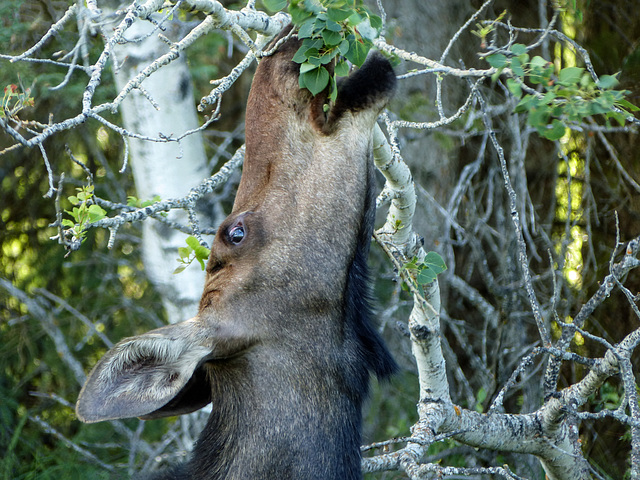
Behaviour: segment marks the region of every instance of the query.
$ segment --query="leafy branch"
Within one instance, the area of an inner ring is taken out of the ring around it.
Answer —
[[[203,271],[205,268],[205,262],[208,258],[210,253],[210,249],[200,244],[197,238],[193,236],[189,236],[186,240],[187,247],[181,247],[178,249],[179,257],[177,260],[180,264],[173,272],[175,274],[181,273],[183,271],[196,259],[200,264]]]
[[[509,67],[513,76],[507,79],[507,87],[512,94],[520,100],[515,109],[517,113],[528,113],[527,123],[536,129],[541,136],[550,140],[559,140],[570,125],[580,123],[588,116],[601,114],[605,116],[607,127],[611,127],[608,120],[613,119],[623,127],[631,112],[640,110],[640,108],[623,98],[631,92],[624,90],[614,90],[619,81],[613,76],[603,75],[596,83],[584,68],[572,66],[560,69],[556,76],[554,64],[539,56],[529,57],[526,45],[515,43],[505,53],[495,53],[485,58],[492,67],[499,69],[492,77],[496,79]],[[538,91],[528,85],[540,85],[542,91]]]
[[[379,35],[382,28],[382,20],[363,5],[362,0],[351,1],[343,0],[292,0],[288,8],[293,24],[298,27],[298,38],[303,40],[301,46],[292,59],[300,64],[299,87],[308,89],[315,96],[330,85],[330,100],[335,101],[337,94],[336,83],[337,77],[349,75],[349,63],[360,67],[364,62],[375,38]],[[273,11],[284,9],[287,2],[282,0],[264,0],[265,7]],[[326,66],[333,65],[333,74]]]
[[[35,103],[34,98],[30,96],[31,90],[27,88],[22,93],[16,84],[10,84],[5,87],[0,112],[0,118],[14,118],[24,107],[33,107]]]
[[[72,242],[83,242],[86,236],[87,226],[100,220],[106,217],[107,212],[101,207],[93,202],[94,190],[94,185],[87,185],[82,187],[76,188],[77,195],[68,197],[69,202],[73,205],[72,210],[65,210],[74,220],[62,219],[62,226],[68,228],[64,231],[65,236],[72,236]]]
[[[421,261],[417,256],[416,256],[402,266],[402,270],[409,273],[409,278],[414,279],[419,287],[430,284],[436,279],[438,274],[442,273],[448,269],[442,257],[434,251],[430,251],[425,256]],[[406,284],[402,285],[408,289]]]

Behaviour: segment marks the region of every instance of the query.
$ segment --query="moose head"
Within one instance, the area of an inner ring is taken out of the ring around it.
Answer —
[[[339,83],[337,99],[330,107],[327,92],[314,96],[297,84],[299,67],[291,59],[301,43],[293,37],[282,44],[272,56],[261,59],[249,94],[246,116],[246,153],[242,176],[232,211],[219,227],[208,260],[204,290],[196,317],[118,342],[94,367],[80,394],[75,411],[84,423],[131,417],[149,419],[188,413],[212,403],[212,413],[188,463],[165,472],[159,478],[224,479],[360,479],[360,441],[361,405],[367,393],[370,373],[384,379],[395,370],[394,362],[371,323],[366,264],[373,227],[375,200],[372,154],[372,128],[395,88],[395,76],[389,62],[379,53],[371,53],[363,66]]]

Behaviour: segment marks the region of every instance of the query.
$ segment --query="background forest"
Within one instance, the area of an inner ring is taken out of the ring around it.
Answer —
[[[461,71],[508,68],[517,73],[518,48],[508,56],[487,58],[494,48],[516,43],[529,46],[528,61],[536,56],[548,60],[549,84],[532,83],[529,70],[522,91],[510,76],[477,79],[396,57],[399,90],[385,118],[391,140],[410,169],[418,199],[412,229],[424,239],[424,250],[438,252],[448,269],[439,274],[441,338],[452,402],[469,411],[488,412],[499,397],[501,411],[518,414],[536,411],[551,394],[583,379],[593,362],[638,329],[639,271],[628,268],[615,278],[614,288],[602,294],[605,279],[634,247],[626,244],[640,235],[640,157],[636,124],[612,114],[612,101],[581,115],[542,113],[544,104],[517,106],[529,89],[547,92],[574,67],[593,69],[610,90],[627,91],[627,101],[640,106],[640,0],[566,1],[386,0],[369,4],[371,11],[384,19],[386,43]],[[187,284],[201,285],[203,276],[197,261],[174,276],[180,257],[187,258],[185,226],[170,248],[143,246],[142,233],[174,238],[167,231],[177,223],[190,225],[185,212],[120,226],[111,249],[108,228],[88,228],[81,247],[70,253],[55,238],[57,213],[74,208],[69,198],[89,188],[109,215],[153,204],[158,175],[179,189],[160,198],[178,198],[231,160],[243,143],[243,114],[253,66],[224,92],[223,101],[209,105],[192,120],[201,126],[219,111],[220,117],[201,132],[202,164],[188,175],[178,177],[159,165],[146,173],[122,164],[127,151],[139,156],[144,148],[128,142],[110,124],[141,132],[143,121],[127,123],[125,108],[102,113],[107,123],[91,120],[52,135],[39,146],[21,147],[5,128],[12,117],[24,120],[23,132],[36,132],[80,112],[87,81],[86,72],[68,70],[50,62],[9,61],[34,46],[75,2],[64,0],[0,0],[0,88],[4,89],[0,154],[0,415],[0,479],[125,478],[140,470],[180,461],[188,452],[207,413],[147,422],[134,419],[84,426],[72,409],[86,374],[113,342],[188,316],[201,292],[187,292]],[[371,254],[378,324],[402,369],[388,384],[375,385],[365,416],[365,443],[409,437],[418,417],[420,387],[407,327],[414,300],[399,273],[419,273],[424,266],[391,262],[380,243]],[[620,375],[612,375],[594,390],[577,412],[566,411],[578,429],[577,438],[594,479],[640,478],[640,443],[631,434],[640,424],[636,393]],[[539,460],[531,455],[477,448],[444,434],[425,450],[422,462],[462,469],[449,478],[545,478]],[[227,76],[250,50],[229,30],[213,30],[183,50],[189,77],[173,75],[180,87],[168,93],[193,106],[212,93],[210,81]],[[40,47],[36,57],[56,61],[75,49],[82,31],[87,40],[78,55],[79,66],[96,62],[116,21],[83,28],[72,22]],[[198,201],[199,229],[206,242],[230,209],[241,170],[236,163],[223,183]],[[552,360],[541,337],[527,286],[533,287],[552,343],[576,356],[557,363],[557,385],[543,385],[544,374]],[[174,13],[164,33],[175,42],[203,21],[203,13]],[[92,101],[96,105],[112,100],[124,85],[107,65]],[[180,173],[194,154],[186,144],[164,155]],[[407,478],[407,472],[381,469],[370,463],[367,478]],[[399,441],[365,450],[364,456],[395,451],[405,444]],[[119,58],[122,70],[134,69],[135,52]],[[531,279],[526,281],[521,270],[523,244]],[[514,232],[513,211],[519,214],[522,244]],[[237,11],[247,3],[223,1],[224,8]],[[172,123],[166,131],[176,135],[188,129]],[[379,225],[384,225],[387,201],[381,200]],[[633,373],[638,371],[638,354],[629,354]],[[518,477],[489,469],[505,465]],[[542,36],[548,27],[563,35]],[[505,188],[505,167],[513,190]],[[178,285],[185,285],[184,296],[177,295]],[[578,331],[569,324],[581,320]],[[61,192],[47,196],[53,186]],[[97,2],[105,10],[111,2]]]

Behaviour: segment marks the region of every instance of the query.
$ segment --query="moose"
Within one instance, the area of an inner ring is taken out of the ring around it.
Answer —
[[[363,66],[338,82],[337,100],[330,102],[328,90],[315,96],[298,85],[299,65],[291,61],[301,42],[293,35],[258,63],[246,108],[246,151],[243,171],[231,214],[222,222],[213,241],[199,311],[194,318],[121,340],[95,365],[77,399],[77,418],[87,423],[131,417],[150,419],[189,413],[212,403],[212,412],[188,462],[157,473],[154,479],[361,479],[360,447],[362,407],[372,374],[386,379],[397,367],[372,324],[367,262],[373,227],[375,203],[372,131],[378,116],[394,92],[396,77],[390,64],[379,52],[371,52]]]

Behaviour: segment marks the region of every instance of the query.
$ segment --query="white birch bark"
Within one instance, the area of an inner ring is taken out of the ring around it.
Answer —
[[[422,442],[409,442],[405,448],[395,453],[363,460],[364,471],[387,469],[392,465],[405,471],[413,478],[423,478],[433,466],[419,463],[436,434],[451,434],[461,443],[479,448],[537,455],[549,480],[585,480],[589,478],[589,466],[582,453],[577,430],[572,422],[566,422],[566,406],[570,405],[574,408],[585,403],[588,397],[606,378],[615,373],[617,366],[610,351],[597,365],[584,380],[562,391],[559,398],[550,398],[536,413],[516,415],[492,412],[483,414],[454,405],[451,399],[446,371],[446,364],[440,341],[440,296],[438,280],[420,289],[416,285],[412,289],[414,304],[409,320],[412,352],[416,361],[420,386],[420,400],[418,406],[419,420],[412,428],[412,436]],[[417,244],[413,228],[413,218],[416,202],[415,190],[410,172],[394,142],[390,146],[380,128],[376,127],[373,134],[375,164],[386,178],[385,195],[392,199],[385,224],[376,233],[376,239],[394,261],[409,259],[414,255],[421,259],[425,256],[424,250]],[[397,134],[389,125],[392,138]]]
[[[127,130],[150,137],[167,136],[176,136],[199,126],[191,84],[191,78],[185,58],[181,57],[159,69],[143,82],[142,86],[156,104],[158,108],[138,90],[132,91],[123,101],[121,109],[124,125]],[[201,133],[197,132],[186,137],[178,143],[172,142],[164,143],[130,139],[130,164],[134,176],[138,199],[148,200],[157,195],[163,199],[184,197],[191,187],[200,183],[209,173]],[[175,276],[172,271],[177,267],[177,249],[185,245],[186,234],[173,230],[156,221],[143,223],[143,239],[142,246],[145,269],[150,279],[159,291],[170,322],[182,321],[196,314],[205,274],[196,263]],[[114,51],[117,59],[122,65],[115,78],[119,90],[142,69],[168,51],[168,46],[154,33],[141,42],[121,44]],[[145,36],[154,26],[148,22],[136,21],[125,34],[129,40]],[[188,223],[186,212],[173,211],[168,214],[169,220]]]

